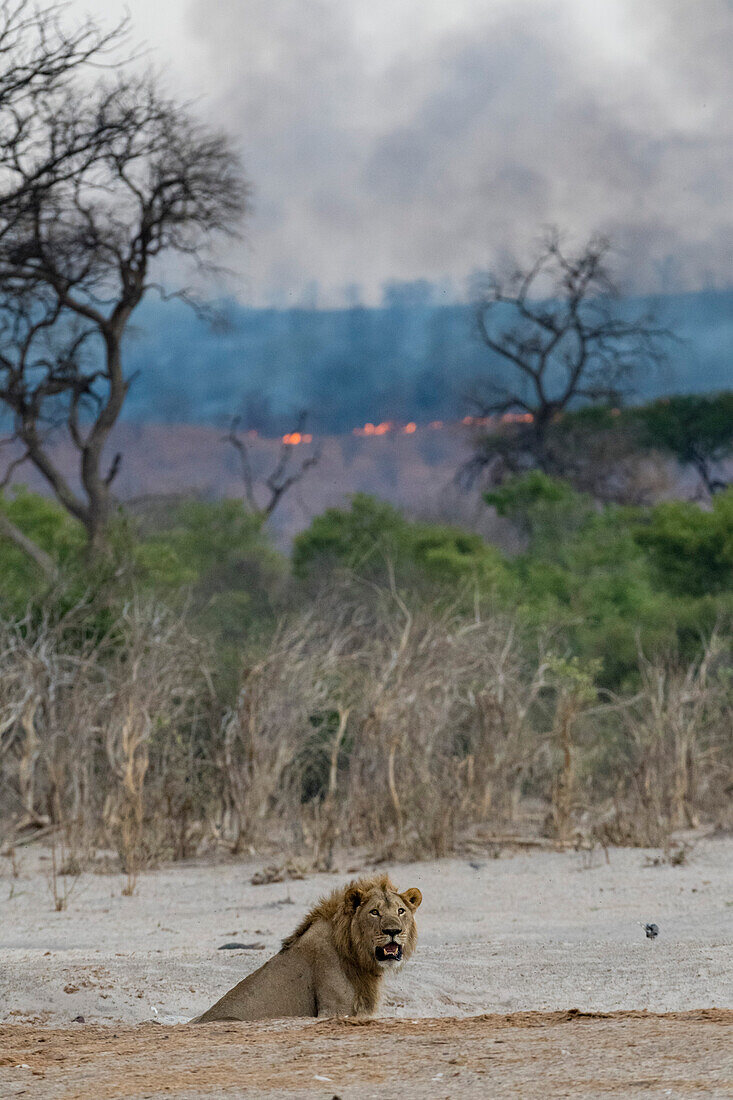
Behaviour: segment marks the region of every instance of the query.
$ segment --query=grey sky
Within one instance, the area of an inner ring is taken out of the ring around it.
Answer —
[[[731,195],[733,8],[730,0],[153,0],[128,0],[136,38],[147,38],[175,93],[199,100],[199,109],[231,132],[242,152],[256,198],[245,247],[235,251],[235,290],[244,301],[313,301],[340,302],[348,284],[359,284],[366,301],[378,300],[380,286],[389,279],[440,279],[459,293],[472,271],[495,263],[510,252],[526,253],[543,224],[556,223],[580,237],[596,229],[609,232],[621,250],[620,273],[634,289],[677,290],[729,284],[733,241]],[[108,19],[116,5],[95,0]]]

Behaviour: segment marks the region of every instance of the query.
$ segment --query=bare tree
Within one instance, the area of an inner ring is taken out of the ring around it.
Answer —
[[[5,184],[0,195],[0,399],[12,416],[14,435],[26,458],[41,473],[62,505],[83,524],[91,551],[102,550],[113,504],[112,485],[121,457],[105,458],[105,446],[121,412],[131,381],[123,366],[123,339],[133,312],[150,290],[162,290],[162,262],[171,258],[200,267],[211,239],[232,232],[247,207],[248,192],[238,160],[225,137],[196,122],[186,110],[163,96],[152,79],[118,75],[87,86],[51,82],[44,94],[34,94],[33,137],[29,142],[25,126],[10,127],[1,150],[0,175]],[[47,443],[51,431],[64,434],[78,455],[78,486],[68,479]],[[192,300],[186,289],[177,295]]]
[[[617,404],[628,391],[635,373],[660,360],[667,332],[659,327],[649,315],[626,316],[618,307],[618,294],[610,275],[608,263],[611,246],[606,237],[594,236],[578,251],[567,250],[557,230],[547,231],[530,266],[518,267],[505,278],[490,274],[486,279],[475,307],[479,336],[502,368],[502,381],[490,380],[472,397],[482,416],[514,415],[516,441],[531,456],[532,463],[547,467],[547,435],[554,420],[566,409],[583,402]]]
[[[90,18],[70,28],[65,21],[66,5],[55,3],[40,7],[27,0],[0,0],[0,167],[2,171],[0,204],[12,204],[29,185],[40,186],[64,171],[75,171],[74,157],[89,149],[89,136],[77,130],[78,141],[51,145],[43,140],[44,113],[51,97],[62,97],[80,69],[93,65],[99,67],[110,63],[108,56],[124,41],[127,27],[126,19],[104,33]],[[22,159],[24,171],[16,171]],[[4,220],[1,228],[3,232],[9,227]]]
[[[283,497],[295,484],[302,480],[306,473],[320,461],[321,448],[317,447],[303,458],[299,465],[293,462],[293,447],[303,442],[308,442],[310,438],[305,438],[306,412],[301,412],[294,430],[282,437],[278,457],[271,471],[263,478],[268,497],[260,502],[255,486],[255,479],[249,447],[245,436],[240,431],[240,417],[233,420],[225,439],[238,453],[247,506],[253,513],[261,515],[265,519],[269,518],[275,510]]]
[[[83,147],[89,148],[88,135],[77,134],[82,143],[51,144],[37,141],[38,106],[53,96],[61,96],[79,68],[91,63],[102,64],[106,54],[124,38],[126,21],[121,22],[108,32],[102,32],[90,19],[70,29],[63,20],[64,6],[56,3],[41,9],[27,0],[1,0],[0,5],[0,245],[13,228],[21,194],[31,186],[40,187],[52,175],[58,176],[75,168],[75,159]],[[9,539],[32,558],[49,579],[55,579],[56,569],[52,558],[33,542],[4,514],[0,512],[0,535]],[[15,470],[27,458],[26,451],[12,453],[0,482],[0,492],[8,485]],[[0,323],[3,349],[11,318],[6,314]],[[20,173],[15,170],[21,159],[25,164],[25,171]]]

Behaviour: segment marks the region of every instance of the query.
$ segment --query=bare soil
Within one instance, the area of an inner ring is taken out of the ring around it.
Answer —
[[[411,1019],[554,1010],[675,1012],[706,1008],[733,1008],[733,836],[698,842],[683,865],[657,864],[659,853],[615,848],[608,855],[535,851],[494,858],[451,859],[388,867],[399,887],[419,886],[424,900],[418,912],[419,948],[400,974],[387,981],[379,1016]],[[66,910],[55,913],[48,882],[48,852],[19,850],[14,874],[10,860],[0,858],[0,1022],[69,1026],[79,1014],[90,1024],[183,1023],[200,1013],[272,954],[318,897],[351,878],[352,863],[337,873],[255,887],[250,880],[262,866],[257,861],[180,864],[144,872],[133,897],[125,896],[122,875],[88,873],[64,881],[72,891]],[[645,937],[643,922],[655,922],[661,931],[653,942]],[[233,940],[248,945],[245,950],[218,950]]]
[[[591,854],[538,851],[389,867],[399,886],[422,889],[417,953],[387,986],[378,1018],[370,1022],[302,1021],[194,1026],[185,1023],[267,958],[319,896],[351,875],[351,864],[334,874],[257,886],[251,882],[258,861],[184,864],[145,872],[133,897],[124,896],[121,875],[88,873],[71,881],[68,908],[55,913],[48,882],[49,854],[37,849],[0,861],[0,1099],[107,1100],[118,1098],[310,1097],[346,1100],[437,1097],[537,1098],[572,1097],[733,1097],[733,837],[696,842],[682,865],[672,865],[658,853],[627,849]],[[658,923],[658,939],[645,938],[643,922]],[[232,939],[248,945],[244,950],[218,950]]]
[[[401,1097],[543,1097],[733,1097],[733,1010],[710,1009],[660,1015],[637,1012],[598,1013],[540,1012],[413,1020],[329,1021],[165,1027],[153,1024],[115,1027],[79,1024],[66,1029],[8,1025],[0,1026],[0,1095],[44,1100],[103,1100],[157,1098],[269,1097],[380,1098]]]

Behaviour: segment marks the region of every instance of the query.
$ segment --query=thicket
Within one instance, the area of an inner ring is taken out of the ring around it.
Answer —
[[[601,503],[536,470],[509,481],[486,499],[520,531],[524,549],[511,558],[468,531],[410,520],[387,504],[362,496],[317,518],[295,541],[291,562],[273,549],[259,519],[237,502],[174,501],[119,519],[109,556],[90,569],[81,531],[57,505],[27,492],[4,495],[0,507],[58,563],[59,578],[52,586],[11,542],[0,541],[0,820],[6,841],[33,829],[53,829],[79,857],[113,847],[133,889],[138,868],[156,859],[185,857],[208,846],[306,854],[317,866],[330,866],[337,848],[363,844],[375,853],[443,854],[479,830],[495,837],[530,827],[559,840],[661,844],[672,829],[706,820],[730,824],[733,783],[733,489],[717,493],[709,507],[674,501],[643,508]]]

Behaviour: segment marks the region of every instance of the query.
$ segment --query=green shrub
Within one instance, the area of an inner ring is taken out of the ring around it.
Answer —
[[[341,566],[360,574],[384,579],[391,568],[399,584],[423,586],[427,584],[456,589],[467,582],[487,593],[501,583],[505,569],[502,555],[479,536],[451,526],[410,521],[392,506],[365,494],[355,494],[348,509],[331,508],[313,520],[309,528],[295,538],[293,550],[293,568],[297,577],[320,576],[331,567]]]
[[[617,687],[637,673],[639,645],[648,653],[675,654],[690,660],[699,649],[702,636],[710,632],[729,603],[714,597],[732,584],[731,497],[722,493],[709,514],[692,504],[663,504],[649,511],[599,503],[538,471],[511,480],[485,498],[526,533],[528,549],[507,564],[515,585],[504,589],[506,597],[514,599],[523,617],[537,626],[561,631],[575,656],[603,660],[602,684]]]
[[[663,502],[651,510],[647,521],[636,528],[635,535],[636,541],[647,553],[654,569],[655,580],[659,587],[675,595],[701,596],[733,591],[733,487],[713,497],[712,510],[704,511],[695,504],[679,501]]]
[[[0,494],[0,509],[14,525],[51,556],[62,569],[74,571],[77,567],[85,544],[84,529],[55,501],[27,491],[22,487],[15,487],[11,493]],[[23,613],[27,607],[40,599],[46,592],[48,585],[38,568],[24,552],[12,542],[0,536],[0,610],[5,615],[11,616]]]
[[[220,672],[233,684],[241,661],[245,638],[250,645],[254,636],[270,630],[283,604],[289,573],[287,559],[273,548],[260,517],[249,513],[239,500],[203,501],[189,499],[162,506],[139,526],[139,538],[134,547],[136,583],[173,606],[188,604],[197,630],[209,636],[217,647]]]
[[[693,394],[665,397],[627,413],[642,426],[641,442],[648,446],[665,451],[675,456],[680,462],[695,464],[717,462],[733,454],[733,391],[709,395]]]

